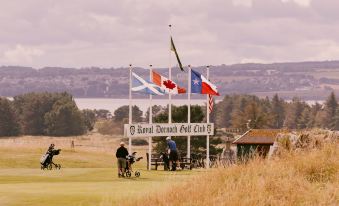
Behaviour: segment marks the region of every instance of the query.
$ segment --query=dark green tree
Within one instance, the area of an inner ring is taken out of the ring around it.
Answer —
[[[155,116],[164,109],[161,105],[153,105],[152,108],[152,122],[154,118],[154,116]],[[145,120],[148,121],[149,119],[149,108],[148,108],[145,114]]]
[[[322,111],[322,105],[316,102],[315,104],[311,106],[310,113],[310,118],[309,127],[307,128],[320,127],[321,127],[321,123],[319,124],[318,125],[317,118]]]
[[[173,123],[183,123],[187,122],[187,117],[188,109],[186,105],[177,107],[172,105],[172,115]],[[191,152],[202,152],[206,150],[206,136],[191,136]],[[191,105],[191,123],[199,123],[203,121],[204,117],[204,113],[202,107],[197,105]],[[179,151],[181,155],[185,155],[187,150],[187,137],[183,137],[179,136],[180,137],[171,137],[176,143]],[[165,138],[167,137],[154,137],[153,140],[156,144],[155,149],[158,153],[166,150],[167,144]],[[168,123],[168,110],[165,110],[154,117],[155,122],[160,123]],[[217,150],[216,145],[221,143],[221,138],[216,138],[210,137],[210,154],[216,154]]]
[[[234,101],[235,97],[233,96],[226,95],[223,100],[216,105],[215,114],[216,112],[215,119],[215,123],[217,128],[227,128],[231,127],[232,117],[231,115],[233,111],[234,107]]]
[[[249,119],[246,118],[244,111],[242,111],[239,107],[237,108],[236,108],[232,111],[231,118],[232,127],[235,128],[245,129],[247,128],[247,124],[249,120]]]
[[[325,102],[325,106],[324,110],[326,115],[326,119],[324,123],[324,127],[326,128],[333,129],[335,128],[335,119],[336,113],[338,106],[338,105],[334,92],[332,92]]]
[[[266,125],[266,119],[265,114],[259,106],[255,101],[254,101],[250,103],[245,107],[244,114],[245,116],[248,121],[248,124],[249,128],[253,129],[257,129],[264,128]]]
[[[45,124],[47,125],[46,132],[48,135],[55,136],[62,136],[81,135],[86,132],[86,127],[84,117],[80,110],[77,107],[75,103],[72,99],[66,98],[59,99],[53,106],[52,110],[45,115]]]
[[[252,126],[258,127],[262,127],[263,117],[263,113],[261,113],[261,108],[259,108],[259,98],[255,96],[249,95],[240,95],[235,102],[236,107],[234,108],[231,116],[232,118],[232,127],[237,128],[244,129],[248,129],[246,128],[250,127],[249,123],[253,124]]]
[[[339,107],[336,111],[336,113],[334,117],[333,128],[335,130],[339,130]]]
[[[85,109],[86,110],[82,110],[82,114],[84,119],[84,121],[86,128],[88,131],[92,131],[94,128],[94,127],[96,120],[96,116],[94,111],[93,110]]]
[[[187,105],[182,105],[184,106],[172,106],[172,122],[175,123],[183,123],[187,122],[188,113],[188,109]],[[203,121],[204,117],[204,112],[201,106],[197,105],[191,105],[191,123],[198,123]],[[154,122],[159,123],[167,123],[168,121],[168,108],[154,117]]]
[[[98,109],[100,110],[94,110],[94,111],[96,118],[101,119],[106,119],[110,117],[111,116],[112,116],[111,112],[108,110],[102,109]]]
[[[305,107],[307,106],[305,102],[301,102],[299,98],[295,97],[294,97],[291,103],[288,104],[288,107],[285,120],[284,126],[291,129],[300,129],[302,126],[300,120],[301,122],[301,118],[302,112],[303,112]]]
[[[323,128],[325,128],[326,117],[326,113],[323,109],[318,112],[316,114],[314,121],[314,127]]]
[[[308,106],[306,106],[302,112],[299,120],[299,127],[297,128],[301,129],[310,128],[312,127],[312,117],[311,108]]]
[[[129,106],[127,105],[120,107],[114,111],[114,120],[120,122],[128,122],[129,114]],[[142,120],[142,116],[143,112],[140,110],[138,106],[134,105],[133,107],[132,105],[132,118],[133,122],[141,122]]]
[[[22,129],[23,134],[34,135],[45,135],[47,126],[45,120],[45,115],[52,110],[53,105],[60,99],[66,98],[73,102],[73,98],[70,94],[63,92],[65,93],[49,93],[46,92],[42,93],[28,93],[23,95],[15,96],[13,102],[15,107],[18,114]]]
[[[0,97],[0,137],[3,136],[14,136],[19,135],[20,131],[20,126],[18,122],[17,116],[13,107],[12,102],[5,98]]]
[[[271,123],[272,128],[282,128],[284,123],[285,115],[284,100],[280,99],[276,93],[272,99],[272,102],[270,111]]]

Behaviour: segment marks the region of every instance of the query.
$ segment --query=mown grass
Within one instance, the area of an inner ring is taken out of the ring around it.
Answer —
[[[187,180],[187,176],[192,172],[171,173],[162,171],[155,172],[141,171],[142,175],[139,179],[134,177],[127,179],[118,178],[115,170],[108,168],[84,168],[64,169],[60,171],[42,171],[35,169],[22,169],[8,169],[0,170],[0,198],[0,205],[98,205],[106,200],[110,200],[110,204],[115,205],[119,203],[123,203],[127,199],[140,197],[150,192],[163,190],[167,184],[173,185],[181,182]]]
[[[60,170],[44,171],[40,170],[39,160],[41,155],[45,152],[45,148],[5,147],[0,147],[0,205],[95,205],[99,205],[107,201],[113,205],[123,203],[127,199],[140,197],[154,191],[161,191],[174,184],[180,184],[188,180],[191,175],[202,173],[198,171],[182,171],[175,173],[160,171],[147,171],[144,169],[146,164],[145,161],[138,162],[133,168],[141,171],[141,178],[136,177],[122,179],[117,177],[117,173],[116,162],[113,154],[98,152],[94,152],[63,150],[61,154],[55,158],[55,162],[61,163],[64,167]]]
[[[226,168],[215,169],[171,172],[159,171],[145,171],[146,164],[144,159],[133,167],[141,170],[141,178],[121,179],[117,177],[117,170],[114,155],[115,150],[111,147],[90,151],[82,149],[71,150],[66,147],[62,150],[61,154],[55,158],[55,162],[61,163],[64,167],[59,171],[40,171],[39,159],[46,149],[39,145],[35,145],[28,140],[27,145],[8,143],[0,145],[0,205],[99,205],[103,206],[110,205],[339,205],[339,147],[337,143],[327,144],[322,144],[320,149],[307,149],[303,151],[286,151],[270,160],[255,159],[247,164],[241,164]],[[90,145],[102,143],[98,140]]]
[[[188,182],[183,184],[179,187],[175,185],[163,192],[159,192],[153,193],[141,198],[128,201],[125,205],[142,205],[146,202],[150,205],[287,205],[339,205],[339,146],[335,145],[328,145],[319,150],[312,150],[300,152],[293,152],[285,154],[280,157],[273,160],[265,160],[257,159],[245,165],[237,165],[227,169],[217,169],[202,175],[197,176]],[[109,202],[105,205],[111,205]]]
[[[105,168],[113,166],[113,161],[115,153],[112,150],[112,154],[99,152],[90,152],[73,150],[67,149],[63,149],[60,155],[54,157],[54,161],[62,163],[62,166],[66,168],[84,168],[82,167],[91,168]],[[36,168],[40,166],[39,160],[42,155],[46,152],[46,148],[27,148],[23,147],[19,148],[12,147],[8,148],[0,148],[0,162],[1,168]]]

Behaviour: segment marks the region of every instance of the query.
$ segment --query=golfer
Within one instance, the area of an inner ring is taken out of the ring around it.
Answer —
[[[49,147],[46,153],[47,154],[51,154],[54,149],[55,145],[53,142]]]
[[[171,137],[168,136],[166,139],[168,147],[169,159],[169,168],[173,171],[177,170],[176,169],[178,158],[178,153],[175,141],[171,140]]]
[[[121,146],[117,149],[116,154],[118,169],[118,177],[121,178],[119,177],[124,177],[125,167],[126,169],[126,158],[128,155],[128,150],[123,146],[125,145],[124,142],[121,142],[120,145]]]

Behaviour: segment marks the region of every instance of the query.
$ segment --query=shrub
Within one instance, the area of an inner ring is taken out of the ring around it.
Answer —
[[[142,138],[133,138],[132,141],[132,145],[137,146],[143,146],[148,145],[148,141]],[[128,143],[129,139],[127,138],[123,138],[120,140],[126,143]]]
[[[105,135],[122,135],[123,133],[123,125],[121,123],[112,121],[113,120],[105,120],[107,121],[98,122],[96,127],[97,127],[99,133]]]

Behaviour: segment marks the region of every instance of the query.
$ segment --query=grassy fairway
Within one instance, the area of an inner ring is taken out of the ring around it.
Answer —
[[[179,171],[174,173],[162,171],[155,171],[149,172],[144,169],[146,164],[144,159],[133,167],[141,170],[141,178],[136,178],[122,179],[117,177],[117,172],[116,163],[113,154],[109,154],[100,152],[87,152],[81,151],[63,150],[61,154],[55,158],[55,162],[61,163],[63,167],[61,170],[43,171],[39,168],[39,159],[44,150],[43,148],[16,148],[0,147],[0,205],[107,205],[115,205],[121,203],[126,198],[139,198],[151,192],[165,190],[174,183],[182,183],[188,179],[188,175],[201,173],[198,171]]]
[[[113,204],[123,201],[124,198],[133,198],[140,197],[150,192],[166,189],[166,184],[173,186],[173,182],[181,182],[186,179],[189,172],[183,172],[171,173],[162,171],[154,172],[142,171],[142,175],[140,178],[120,179],[117,176],[115,170],[108,168],[77,168],[63,169],[60,171],[42,171],[38,169],[32,169],[16,168],[14,169],[0,169],[0,205],[95,205],[107,202]]]

